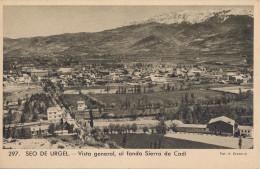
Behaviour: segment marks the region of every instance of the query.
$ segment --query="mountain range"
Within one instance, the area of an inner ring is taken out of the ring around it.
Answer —
[[[128,62],[137,61],[141,61],[148,62],[161,60],[170,61],[193,61],[197,59],[208,61],[221,61],[233,63],[241,61],[244,56],[253,58],[253,40],[254,24],[253,11],[242,9],[225,9],[223,10],[188,11],[182,10],[168,14],[164,14],[143,20],[133,22],[129,25],[105,31],[92,33],[83,32],[79,33],[71,33],[42,37],[21,38],[17,39],[4,38],[4,60],[11,58],[43,58],[52,60],[54,58],[59,61],[71,59],[81,62],[90,59],[114,59]]]

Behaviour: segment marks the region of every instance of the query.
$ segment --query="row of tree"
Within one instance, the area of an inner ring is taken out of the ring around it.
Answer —
[[[217,105],[211,106],[205,105],[203,106],[199,105],[195,105],[192,107],[185,104],[183,104],[178,108],[177,112],[166,113],[162,110],[161,113],[157,114],[158,118],[164,117],[164,119],[169,120],[177,119],[180,120],[185,123],[190,124],[206,124],[208,123],[210,119],[215,118],[221,116],[225,116],[235,120],[236,121],[241,125],[243,124],[246,125],[253,125],[253,110],[250,106],[249,108],[242,107],[236,106],[238,107],[233,107],[229,105]]]
[[[216,105],[227,104],[233,102],[242,101],[248,99],[252,99],[253,97],[253,93],[252,91],[249,91],[245,92],[240,92],[240,93],[236,95],[226,94],[224,93],[220,96],[210,97],[212,96],[206,96],[206,98],[202,99],[195,96],[194,93],[185,93],[184,96],[179,99],[171,100],[167,100],[163,102],[159,100],[155,100],[151,101],[151,99],[148,99],[148,97],[144,95],[143,97],[134,100],[134,101],[130,99],[126,96],[125,101],[120,101],[119,103],[119,107],[122,108],[128,109],[132,108],[139,109],[157,109],[163,107],[178,107],[183,104],[186,104],[190,106],[197,105],[197,104],[202,105]]]

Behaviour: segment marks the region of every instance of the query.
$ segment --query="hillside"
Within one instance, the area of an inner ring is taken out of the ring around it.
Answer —
[[[88,59],[113,59],[127,62],[136,61],[157,61],[162,58],[166,61],[174,61],[179,60],[194,61],[197,57],[204,61],[219,61],[220,59],[225,62],[241,62],[242,56],[253,57],[253,24],[254,20],[252,15],[225,15],[225,18],[221,17],[218,12],[213,15],[209,15],[207,19],[202,19],[196,22],[191,23],[184,19],[182,22],[166,23],[154,22],[144,22],[118,28],[95,33],[81,33],[65,34],[43,37],[38,37],[14,39],[4,38],[4,61],[9,60],[11,58],[24,58],[23,61],[30,60],[32,58],[55,61],[60,63],[69,60],[75,60],[78,62],[87,62]]]

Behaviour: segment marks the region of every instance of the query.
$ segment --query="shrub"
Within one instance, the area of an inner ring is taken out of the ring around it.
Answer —
[[[144,134],[149,130],[147,126],[144,126],[143,129]]]
[[[177,132],[178,130],[178,126],[177,128],[176,124],[172,124],[170,128],[173,130],[171,131]]]
[[[135,133],[136,132],[138,128],[136,124],[134,122],[131,126],[131,130]]]
[[[158,124],[155,128],[156,132],[161,134],[165,134],[167,129],[166,130],[166,126],[163,124],[162,123]]]
[[[64,142],[68,142],[70,141],[66,138],[62,138],[60,139]]]
[[[64,149],[64,146],[62,145],[58,145],[58,149]]]
[[[56,144],[58,141],[59,140],[51,140],[51,144]]]
[[[104,143],[97,141],[94,139],[89,138],[85,141],[84,145],[85,144],[89,146],[96,147],[104,147],[105,146]]]

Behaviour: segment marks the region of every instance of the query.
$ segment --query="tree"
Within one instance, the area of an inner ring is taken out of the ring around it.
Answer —
[[[91,108],[89,112],[90,118],[90,125],[92,129],[94,126],[93,117],[93,113]]]
[[[26,137],[26,133],[24,128],[22,126],[21,133],[21,138],[25,138]]]
[[[5,137],[6,133],[6,129],[4,124],[3,126],[3,137]]]
[[[151,127],[151,130],[153,134],[155,129],[154,127]]]
[[[175,87],[170,86],[170,84],[168,82],[167,89],[169,91],[175,90],[173,88]]]
[[[157,133],[164,134],[165,134],[167,129],[165,124],[162,122],[161,122],[155,127],[157,128],[155,128]]]
[[[68,130],[69,133],[73,133],[74,125],[72,124],[67,123],[69,122],[65,122],[65,130]]]
[[[200,73],[196,73],[195,76],[197,81],[199,81],[201,76],[200,77]]]
[[[183,104],[182,104],[177,111],[177,118],[182,121],[187,120],[187,115],[188,117],[189,112],[191,112],[191,109],[187,106],[189,105]]]
[[[63,84],[59,83],[58,84],[58,85],[60,92],[64,92],[64,88]]]
[[[191,98],[190,103],[192,106],[195,102],[195,98],[194,93],[191,93]]]
[[[38,119],[38,113],[34,113],[32,118],[32,122],[36,122]]]
[[[15,138],[19,138],[20,136],[20,134],[17,128],[14,128],[13,131],[12,137]]]
[[[120,133],[121,135],[121,128],[120,124],[116,124],[114,128],[117,132],[119,134]]]
[[[161,142],[161,140],[159,138],[158,149],[160,149],[162,147]]]
[[[100,116],[102,113],[102,109],[103,108],[99,107],[99,112]]]
[[[13,110],[9,109],[6,120],[8,124],[12,123],[13,120],[13,116],[12,111]]]
[[[29,99],[28,101],[27,99],[24,105],[23,112],[24,114],[28,114],[32,111],[30,111],[31,107]],[[31,96],[31,98],[32,98],[32,97]],[[31,99],[30,98],[30,100],[31,100]]]
[[[188,93],[185,93],[185,100],[184,101],[186,105],[187,103],[187,106],[189,102]]]
[[[55,127],[56,126],[52,123],[51,123],[48,130],[50,134],[54,135]]]
[[[70,115],[74,120],[75,118],[75,113],[73,112],[71,112]]]
[[[158,142],[154,141],[154,149],[158,148],[157,147],[157,143]]]
[[[202,109],[200,105],[195,105],[193,108],[193,114],[194,122],[196,123],[200,123],[202,118],[203,118],[202,115]]]
[[[19,97],[18,99],[18,105],[21,106],[22,105],[22,101]]]
[[[242,138],[240,136],[238,144],[239,148],[240,150],[242,146]]]
[[[115,125],[111,123],[110,123],[108,127],[110,131],[110,132],[112,135],[115,128]]]
[[[122,123],[121,128],[122,133],[127,132],[127,128],[125,124],[123,124]]]
[[[171,124],[170,128],[171,128],[173,132],[177,132],[178,130],[178,129],[177,125],[173,123],[174,124]]]
[[[131,130],[135,133],[136,132],[138,128],[136,124],[137,123],[133,123],[131,126]]]
[[[11,132],[10,125],[7,130],[6,137],[6,138],[10,138],[11,136]]]
[[[193,120],[192,113],[190,110],[187,114],[186,118],[186,122],[189,124],[193,124]]]
[[[125,147],[127,141],[127,137],[126,134],[124,134],[122,142],[122,147]]]
[[[26,122],[26,118],[24,113],[22,113],[21,118],[21,123],[25,123]]]
[[[103,129],[104,134],[108,134],[109,132],[109,128],[105,126]]]
[[[144,126],[143,129],[144,134],[149,130],[147,126]]]
[[[131,125],[130,124],[126,124],[126,132],[130,132],[131,130]]]
[[[137,110],[133,108],[131,108],[130,112],[131,110],[131,115],[134,120],[137,118],[138,114]]]

